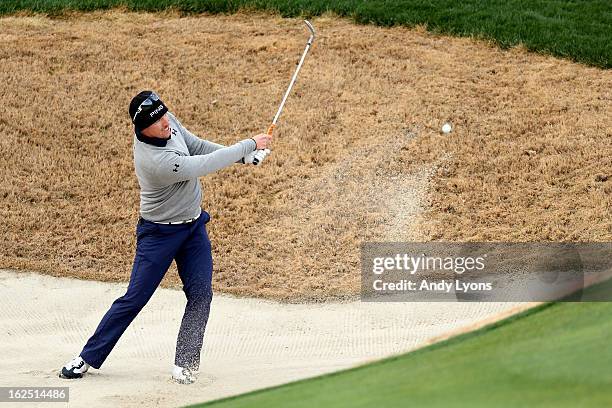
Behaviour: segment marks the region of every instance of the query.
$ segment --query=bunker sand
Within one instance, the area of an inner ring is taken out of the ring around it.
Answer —
[[[185,303],[183,292],[160,288],[122,337],[100,371],[91,369],[82,380],[63,380],[57,377],[58,368],[80,350],[113,300],[125,292],[126,284],[95,282],[2,270],[0,274],[0,295],[5,303],[0,313],[0,342],[3,348],[3,363],[0,372],[0,385],[70,386],[70,406],[102,407],[113,405],[128,407],[153,406],[174,407],[218,398],[334,371],[420,347],[445,336],[478,327],[481,321],[496,319],[530,306],[530,304],[492,303],[364,303],[355,302],[291,305],[249,298],[241,299],[224,296],[215,296],[206,336],[199,381],[186,387],[170,381],[170,368],[173,362],[175,341]]]

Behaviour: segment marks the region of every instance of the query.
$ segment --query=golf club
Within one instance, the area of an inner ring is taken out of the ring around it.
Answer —
[[[314,40],[315,36],[315,31],[313,26],[308,20],[304,20],[304,24],[305,23],[310,33],[309,39],[299,62],[287,89],[282,100],[278,110],[271,123],[267,131],[268,135],[272,136],[274,129],[284,107],[286,101],[297,78],[299,72],[307,54]],[[254,164],[258,164],[258,160],[254,159]]]

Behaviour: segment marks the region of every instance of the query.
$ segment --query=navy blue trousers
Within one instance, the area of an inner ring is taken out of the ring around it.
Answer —
[[[171,264],[175,259],[187,302],[178,336],[176,348],[175,364],[195,370],[199,369],[201,351],[212,298],[212,261],[211,246],[205,225],[210,219],[209,213],[202,211],[200,217],[194,222],[187,224],[169,225],[157,224],[140,218],[136,229],[137,241],[136,253],[127,292],[121,297],[116,299],[102,319],[95,332],[85,345],[80,355],[88,364],[99,369],[123,333],[152,296]]]

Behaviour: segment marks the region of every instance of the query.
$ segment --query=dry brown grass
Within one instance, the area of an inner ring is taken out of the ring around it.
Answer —
[[[478,41],[433,36],[420,30],[375,28],[326,17],[314,21],[320,33],[281,120],[270,160],[260,168],[236,166],[204,179],[205,207],[213,215],[210,231],[215,253],[215,288],[224,292],[289,300],[353,296],[359,288],[358,244],[364,240],[414,240],[609,241],[612,237],[611,211],[612,169],[612,73],[517,50],[504,52]],[[71,16],[56,20],[39,17],[0,18],[0,135],[1,158],[0,211],[5,231],[0,246],[0,267],[34,269],[57,275],[116,281],[128,280],[134,247],[134,230],[138,206],[138,188],[132,166],[128,102],[141,89],[156,89],[185,125],[197,134],[226,144],[266,129],[305,43],[305,33],[299,21],[260,15],[188,17],[113,12]],[[419,200],[432,171],[436,171],[429,187],[429,209],[419,218]],[[454,123],[454,132],[445,137],[438,132],[445,120]],[[177,273],[168,273],[164,285],[177,285]]]

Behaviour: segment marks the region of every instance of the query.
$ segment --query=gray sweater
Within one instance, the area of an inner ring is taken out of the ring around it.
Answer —
[[[171,136],[169,140],[158,139],[156,145],[142,141],[135,135],[133,149],[135,170],[140,187],[140,215],[147,220],[157,222],[175,222],[197,217],[201,210],[202,191],[198,178],[226,167],[240,160],[247,154],[255,150],[256,144],[253,139],[246,139],[228,147],[198,138],[186,129],[169,111],[168,113],[171,131]]]

